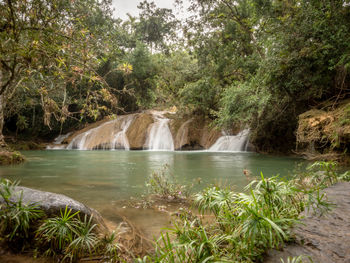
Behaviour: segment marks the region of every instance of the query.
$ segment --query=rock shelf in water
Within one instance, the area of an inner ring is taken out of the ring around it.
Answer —
[[[79,131],[77,131],[68,136],[59,136],[58,138],[63,144],[48,147],[48,149],[67,149],[90,150],[164,150],[168,151],[181,150],[204,150],[208,149],[211,151],[246,151],[249,144],[249,130],[244,130],[239,133],[239,129],[231,129],[225,136],[221,131],[210,128],[210,121],[199,116],[189,116],[187,117],[179,116],[173,113],[158,111],[147,111],[140,113],[121,115],[112,120],[106,120],[91,124]]]

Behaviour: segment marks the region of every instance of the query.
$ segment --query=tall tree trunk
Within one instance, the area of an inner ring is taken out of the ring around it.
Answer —
[[[6,145],[3,134],[4,120],[4,111],[5,107],[4,94],[1,94],[0,97],[0,148],[6,148],[7,145]]]
[[[7,145],[6,145],[3,134],[4,120],[4,112],[6,100],[5,102],[4,97],[4,93],[3,91],[0,95],[0,149],[6,148]],[[2,87],[3,83],[3,73],[1,67],[0,69],[0,87]]]

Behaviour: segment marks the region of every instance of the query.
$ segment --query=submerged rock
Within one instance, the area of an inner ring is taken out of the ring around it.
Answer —
[[[107,228],[101,215],[95,210],[75,200],[64,195],[32,189],[30,188],[17,186],[11,198],[12,201],[17,202],[22,195],[22,200],[24,204],[34,204],[38,205],[38,208],[42,209],[48,217],[60,216],[60,210],[65,211],[66,205],[74,213],[80,210],[79,214],[80,218],[84,218],[86,214],[89,218],[92,214],[94,223],[98,224],[100,231],[105,231]],[[4,200],[0,197],[0,204]]]
[[[286,263],[288,257],[295,257],[301,255],[310,256],[313,262],[332,263],[350,263],[350,182],[343,183],[339,183],[324,190],[330,202],[337,206],[330,211],[322,216],[318,216],[310,213],[304,213],[305,218],[293,230],[296,242],[285,246],[282,251],[274,250],[270,251],[264,263],[280,263],[282,258]],[[306,258],[304,262],[308,262]]]

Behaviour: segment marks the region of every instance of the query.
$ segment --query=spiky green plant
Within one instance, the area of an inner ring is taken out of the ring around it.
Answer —
[[[37,231],[37,236],[44,244],[48,244],[51,250],[60,253],[62,253],[66,247],[68,247],[73,240],[74,235],[77,233],[77,229],[79,228],[79,224],[77,222],[74,218],[79,212],[72,213],[72,210],[66,206],[64,213],[61,209],[60,213],[60,217],[49,218],[44,221]]]
[[[281,263],[301,263],[306,262],[306,258],[307,260],[307,262],[311,263],[313,262],[311,258],[308,256],[298,255],[300,256],[292,257],[288,257],[286,262],[282,259],[281,258]]]
[[[70,253],[75,257],[81,257],[87,254],[91,255],[96,249],[98,241],[97,235],[93,232],[94,228],[98,225],[92,223],[93,216],[91,215],[88,220],[85,214],[83,222],[79,219],[75,219],[76,227],[73,231],[73,240],[69,244],[66,251]]]
[[[19,184],[16,182],[12,183],[12,182],[8,180],[2,179],[0,183],[0,195],[2,199],[2,204],[0,204],[0,219],[1,223],[0,228],[0,235],[3,236],[10,241],[17,240],[21,240],[20,244],[22,242],[29,238],[30,230],[34,222],[40,218],[44,215],[43,211],[39,209],[37,204],[27,204],[23,203],[23,191],[16,192],[15,187]]]
[[[119,259],[120,261],[120,253],[123,249],[122,245],[118,243],[118,238],[123,232],[119,226],[117,229],[106,235],[105,234],[101,240],[100,238],[99,245],[100,249],[104,256],[108,258],[110,262],[118,262]]]

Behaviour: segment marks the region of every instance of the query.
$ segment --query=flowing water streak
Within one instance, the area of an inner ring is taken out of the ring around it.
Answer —
[[[149,132],[148,137],[145,144],[145,148],[149,150],[153,150],[174,151],[174,144],[171,132],[168,125],[169,121],[170,120],[166,118],[159,112],[153,114],[153,117],[155,121],[152,125],[151,123],[151,128]]]
[[[188,128],[189,124],[193,121],[193,119],[189,119],[181,125],[177,133],[176,138],[176,149],[180,149],[181,150],[183,146],[187,143],[188,143]]]
[[[134,119],[135,115],[131,115],[127,116],[120,116],[115,120],[109,121],[95,128],[93,128],[85,132],[74,137],[70,143],[67,147],[67,149],[89,150],[93,150],[100,149],[105,150],[124,149],[129,150],[129,143],[128,139],[126,135],[127,130],[131,124]]]
[[[45,148],[48,150],[66,149],[66,145],[62,144],[63,141],[70,136],[72,132],[70,132],[66,134],[62,134],[55,138],[53,142],[53,145],[49,145]]]
[[[118,132],[115,136],[114,140],[112,142],[111,149],[121,149],[130,150],[130,147],[128,139],[126,133],[127,131],[134,119],[134,117],[133,115],[129,115],[129,116],[124,117],[121,124],[121,128],[122,130]]]
[[[249,140],[249,133],[250,133],[249,129],[244,129],[236,135],[232,136],[225,135],[219,138],[214,144],[207,150],[213,152],[227,151],[234,152],[238,152],[247,151],[248,144]]]

